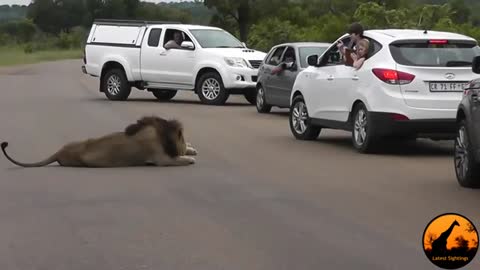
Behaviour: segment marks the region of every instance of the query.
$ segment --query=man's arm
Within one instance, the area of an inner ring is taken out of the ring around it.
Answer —
[[[176,49],[181,49],[182,47],[177,44],[174,40],[171,40],[167,42],[164,47],[167,49],[178,48]]]

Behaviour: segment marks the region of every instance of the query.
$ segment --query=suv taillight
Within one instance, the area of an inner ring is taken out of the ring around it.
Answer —
[[[391,84],[407,84],[413,81],[415,77],[416,76],[408,73],[407,73],[389,69],[372,69],[373,73],[381,80],[386,83]]]

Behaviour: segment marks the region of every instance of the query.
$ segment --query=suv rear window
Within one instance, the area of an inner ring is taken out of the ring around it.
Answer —
[[[402,65],[415,66],[440,67],[470,66],[474,57],[480,55],[480,48],[477,44],[470,41],[444,41],[440,40],[435,42],[431,42],[428,40],[422,40],[420,41],[404,41],[392,43],[390,46],[390,50],[393,57],[396,62]]]

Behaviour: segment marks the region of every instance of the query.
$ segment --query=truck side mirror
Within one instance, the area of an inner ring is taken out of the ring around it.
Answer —
[[[473,58],[472,65],[472,71],[477,74],[480,74],[480,56],[477,56]]]
[[[181,45],[182,48],[193,50],[195,47],[193,43],[194,42],[188,41],[183,41]]]

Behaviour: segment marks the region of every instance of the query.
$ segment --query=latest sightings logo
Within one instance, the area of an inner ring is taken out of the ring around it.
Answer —
[[[478,233],[475,227],[471,221],[462,215],[454,213],[446,213],[436,217],[426,226],[423,236],[423,248],[428,259],[436,266],[445,269],[457,269],[465,266],[471,262],[477,253],[478,247]]]

